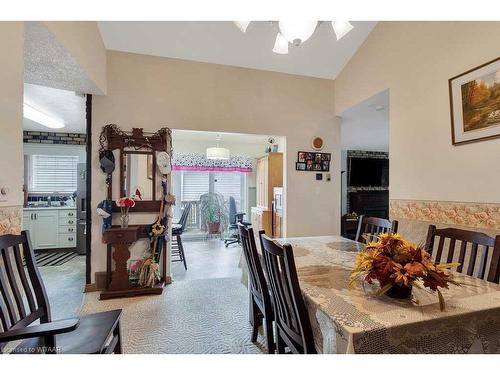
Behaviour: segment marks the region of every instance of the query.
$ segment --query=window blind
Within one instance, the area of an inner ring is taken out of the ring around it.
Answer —
[[[241,210],[242,183],[242,174],[239,172],[214,172],[214,191],[219,194],[223,195],[225,200],[228,201],[230,196],[234,198],[236,202],[237,210]]]
[[[32,162],[31,187],[29,191],[39,193],[71,193],[77,190],[77,170],[78,156],[46,155],[32,155]]]
[[[201,195],[209,192],[209,171],[199,172],[193,172],[183,171],[182,174],[182,201],[198,201]]]

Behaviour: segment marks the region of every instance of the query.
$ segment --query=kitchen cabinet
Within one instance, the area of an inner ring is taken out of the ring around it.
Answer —
[[[270,153],[265,156],[257,160],[256,169],[256,207],[252,207],[251,212],[251,220],[254,231],[263,230],[270,236],[274,236],[272,203],[273,201],[273,188],[283,186],[283,153]]]
[[[76,209],[72,208],[59,208],[55,209],[45,208],[28,209],[23,212],[23,229],[29,231],[32,244],[34,250],[64,248],[72,248],[76,247]]]

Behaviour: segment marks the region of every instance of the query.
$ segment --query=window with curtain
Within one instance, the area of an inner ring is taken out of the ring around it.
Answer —
[[[46,155],[31,155],[31,178],[29,191],[36,193],[73,193],[77,188],[77,170],[78,156]]]

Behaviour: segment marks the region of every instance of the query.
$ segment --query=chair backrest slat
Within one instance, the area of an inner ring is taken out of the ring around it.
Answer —
[[[362,215],[359,218],[358,227],[356,235],[355,240],[359,242],[366,242],[362,235],[367,235],[369,236],[368,240],[370,241],[375,239],[375,237],[382,233],[392,232],[396,233],[398,229],[398,221],[396,220],[391,221],[386,219],[374,217],[369,217]]]
[[[457,268],[457,272],[459,272],[461,273],[463,269],[463,265],[465,258],[467,243],[466,241],[461,241],[461,243],[459,257],[458,261],[460,264]]]
[[[187,224],[188,217],[191,209],[192,204],[191,202],[187,202],[184,207],[184,209],[179,222],[182,228],[184,231]]]
[[[465,272],[468,276],[473,276],[493,282],[498,283],[500,274],[500,236],[493,238],[483,233],[453,228],[449,228],[437,229],[435,225],[430,225],[428,231],[426,246],[428,250],[433,256],[435,262],[439,263],[443,263],[443,247],[445,240],[449,240],[449,246],[446,258],[446,262],[453,262],[455,255],[456,242],[460,242],[460,249],[457,261],[461,264],[455,270],[461,273]],[[434,252],[435,237],[439,237],[437,251]],[[491,252],[490,268],[486,274],[486,269]]]
[[[456,240],[455,238],[452,238],[450,241],[448,253],[447,260],[448,263],[451,263],[453,260],[454,253]]]
[[[263,300],[265,298],[270,302],[269,295],[269,291],[260,258],[257,252],[253,229],[246,226],[240,223],[238,223],[239,232],[244,256],[247,263],[249,274],[251,291],[257,293],[259,298]]]
[[[482,279],[484,279],[486,267],[487,260],[489,253],[490,246],[484,246],[484,250],[481,255],[480,266],[479,265],[478,277]]]
[[[10,324],[9,328],[22,318],[18,318],[16,309],[14,303],[12,299],[12,294],[11,289],[7,280],[5,273],[5,261],[3,261],[3,267],[0,268],[0,292],[7,310],[9,320]],[[3,256],[4,249],[0,249]]]
[[[23,231],[20,235],[6,235],[0,236],[0,264],[0,319],[3,331],[25,327],[38,319],[43,323],[51,321],[48,299],[36,263],[28,232]],[[21,254],[21,249],[24,256],[25,267],[23,263],[23,257]]]
[[[261,246],[265,261],[272,297],[274,302],[276,323],[280,336],[293,353],[316,353],[314,343],[310,321],[300,288],[292,248],[289,244],[281,245],[274,241],[261,232],[260,237]]]
[[[37,308],[34,298],[33,293],[27,279],[24,266],[23,265],[23,261],[21,253],[18,245],[14,245],[14,251],[15,261],[20,279],[26,298],[28,302],[28,306],[31,312],[34,312]]]
[[[11,257],[14,254],[8,254],[6,250],[2,248],[2,255],[4,263],[7,276],[14,299],[16,304],[18,316],[22,319],[26,317],[26,310],[25,308],[22,294],[20,292],[18,285],[18,281],[16,277],[16,273],[17,267],[15,270]],[[13,251],[15,251],[15,245]]]

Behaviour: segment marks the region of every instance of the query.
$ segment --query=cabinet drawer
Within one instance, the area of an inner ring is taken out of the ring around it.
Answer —
[[[66,218],[59,218],[59,225],[62,226],[76,226],[76,218],[72,217],[74,218],[64,217]]]
[[[76,233],[74,234],[60,234],[59,237],[59,247],[63,248],[72,247],[76,247]]]
[[[59,218],[63,219],[66,218],[76,218],[76,210],[60,210],[59,213]]]
[[[59,233],[63,234],[64,233],[72,234],[76,233],[76,227],[75,225],[71,226],[70,226],[63,225],[59,226]]]

